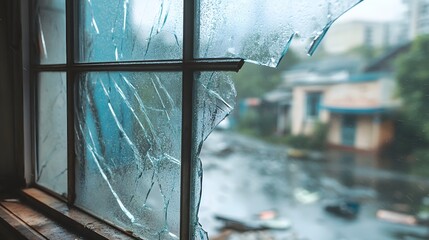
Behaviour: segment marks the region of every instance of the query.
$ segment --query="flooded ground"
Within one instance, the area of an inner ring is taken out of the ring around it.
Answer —
[[[419,210],[422,199],[429,194],[429,180],[408,175],[405,168],[395,167],[384,161],[380,161],[369,155],[361,155],[335,151],[327,153],[324,160],[288,159],[285,148],[268,144],[231,133],[215,131],[205,143],[201,156],[204,168],[203,193],[199,219],[211,238],[220,234],[224,222],[216,219],[217,216],[246,221],[258,220],[258,214],[264,211],[277,212],[277,218],[291,223],[289,230],[271,230],[255,233],[234,234],[228,239],[289,239],[334,240],[371,239],[377,240],[392,239],[429,239],[429,228],[421,225],[410,225],[393,223],[381,220],[376,217],[377,211],[381,209],[415,215]],[[325,206],[343,200],[351,200],[360,203],[360,211],[355,219],[347,219],[325,212]]]

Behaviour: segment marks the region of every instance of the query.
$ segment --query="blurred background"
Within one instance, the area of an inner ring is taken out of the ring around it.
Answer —
[[[387,239],[429,239],[429,109],[429,29],[429,0],[366,0],[336,21],[314,55],[310,58],[301,50],[303,43],[294,43],[285,57],[276,69],[246,63],[239,73],[234,75],[237,96],[235,109],[206,140],[201,155],[204,171],[202,200],[199,213],[201,223],[212,239],[306,239],[310,240]]]

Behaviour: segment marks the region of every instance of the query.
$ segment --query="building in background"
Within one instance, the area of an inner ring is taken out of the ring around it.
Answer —
[[[336,24],[331,28],[329,33],[325,38],[323,44],[323,49],[330,54],[341,54],[358,48],[377,49],[387,49],[404,43],[408,41],[408,28],[407,23],[402,21],[392,22],[382,22],[360,21],[352,21]]]
[[[365,151],[376,152],[393,139],[394,135],[394,127],[391,115],[399,106],[399,100],[394,98],[395,87],[395,83],[390,73],[365,73],[348,76],[339,81],[332,81],[326,80],[318,83],[300,82],[296,82],[293,87],[292,122],[292,134],[297,135],[311,135],[317,122],[328,123],[328,137],[327,141],[329,145],[347,147]]]
[[[429,0],[403,0],[406,5],[407,3],[408,7],[407,18],[409,22],[409,35],[410,39],[413,39],[418,36],[424,34],[429,34]]]
[[[324,92],[324,98],[320,105],[321,109],[327,112],[329,119],[328,144],[335,146],[343,146],[368,151],[377,151],[381,149],[393,139],[394,135],[394,126],[392,118],[392,114],[399,106],[399,101],[395,97],[395,82],[389,73],[365,73],[351,76],[344,82],[333,85]]]
[[[394,128],[393,115],[400,106],[400,100],[396,95],[396,84],[393,74],[393,63],[397,56],[410,48],[408,43],[395,48],[369,64],[365,64],[362,60],[346,58],[339,58],[310,63],[302,63],[284,74],[285,84],[289,85],[292,94],[291,105],[291,135],[311,135],[317,123],[322,122],[328,124],[328,135],[327,142],[330,146],[343,147],[371,152],[378,152],[394,138]]]
[[[382,49],[390,49],[404,44],[411,41],[420,35],[429,34],[429,0],[402,0],[407,9],[403,17],[394,21],[386,21],[382,22],[357,20],[345,22],[339,22],[333,25],[325,38],[322,46],[325,51],[330,54],[341,54],[357,48]]]

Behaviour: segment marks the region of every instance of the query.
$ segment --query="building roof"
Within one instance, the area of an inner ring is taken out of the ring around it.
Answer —
[[[398,56],[410,48],[411,44],[409,42],[393,48],[380,57],[371,62],[365,66],[365,61],[359,58],[341,57],[330,57],[330,58],[318,61],[311,61],[298,64],[285,73],[284,77],[289,85],[321,85],[334,84],[348,82],[361,82],[377,80],[384,76],[391,76],[394,70],[394,62]]]
[[[342,107],[338,107],[322,106],[322,108],[332,113],[344,114],[361,115],[381,114],[391,112],[396,108],[392,107],[376,107],[362,108]]]
[[[308,61],[300,63],[289,69],[286,73],[291,72],[303,71],[306,72],[313,72],[319,74],[328,74],[340,71],[346,71],[350,73],[354,73],[359,72],[362,68],[363,64],[362,60],[357,58],[345,57],[330,57],[322,60]]]
[[[375,81],[380,79],[386,76],[390,76],[392,74],[388,72],[363,72],[365,73],[355,74],[350,76],[345,82],[351,82],[351,83]]]
[[[362,73],[359,73],[351,75],[342,73],[339,73],[328,76],[317,76],[304,78],[300,80],[300,78],[293,82],[292,86],[317,86],[330,85],[348,83],[356,83],[376,81],[381,79],[385,77],[389,77],[393,74],[389,72],[366,72]]]
[[[352,75],[359,73],[362,69],[363,63],[361,59],[346,57],[332,57],[323,60],[317,61],[312,61],[301,63],[292,68],[284,73],[285,80],[288,85],[326,85],[333,84],[346,81]]]
[[[384,71],[393,71],[394,69],[394,62],[399,55],[409,50],[412,43],[408,42],[406,43],[393,48],[380,57],[376,59],[372,62],[367,65],[364,70],[365,72]]]
[[[274,90],[269,92],[264,95],[263,98],[264,101],[273,103],[275,102],[279,102],[290,103],[292,98],[292,94],[291,94],[290,90],[286,89],[276,89]]]

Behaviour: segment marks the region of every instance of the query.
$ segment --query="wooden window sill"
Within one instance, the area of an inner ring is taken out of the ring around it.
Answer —
[[[0,202],[0,225],[7,226],[15,236],[21,239],[94,239],[127,239],[139,239],[131,234],[120,230],[74,207],[70,207],[65,203],[35,188],[29,188],[21,191],[19,198],[3,198]]]

